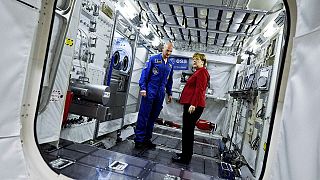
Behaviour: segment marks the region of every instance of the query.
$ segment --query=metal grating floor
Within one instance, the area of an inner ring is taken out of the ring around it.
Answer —
[[[99,179],[113,179],[117,180],[122,179],[128,180],[135,179],[148,179],[152,180],[157,179],[197,179],[201,180],[212,179],[218,179],[195,171],[196,167],[191,165],[189,169],[176,166],[176,167],[165,165],[171,157],[172,154],[164,150],[150,151],[144,151],[141,155],[140,157],[136,157],[129,155],[95,147],[91,145],[70,143],[65,146],[63,146],[56,150],[51,150],[46,147],[41,146],[43,158],[48,162],[60,158],[68,159],[74,162],[74,163],[62,169],[53,169],[57,172],[74,179],[86,179],[90,180]],[[108,167],[113,161],[119,161],[127,163],[129,165],[122,171],[117,171],[113,170]],[[122,145],[115,147],[127,147],[126,143],[122,143]],[[149,160],[150,156],[156,161]],[[198,163],[199,160],[193,161]],[[129,144],[131,144],[128,140]]]
[[[181,152],[181,132],[177,131],[173,131],[169,129],[164,129],[155,127],[152,142],[158,145],[157,146],[156,149],[146,149],[138,150],[134,148],[134,144],[133,137],[126,140],[109,149],[112,151],[130,155],[155,162],[169,167],[187,170],[191,172],[194,172],[203,174],[214,179],[219,179],[218,174],[218,164],[220,161],[218,158],[218,150],[216,147],[217,142],[214,139],[200,136],[195,136],[194,151],[194,155],[190,164],[186,165],[171,162],[171,157],[177,152]]]
[[[155,128],[152,141],[157,144],[157,148],[152,150],[144,149],[138,150],[134,148],[134,144],[133,137],[130,137],[126,140],[119,143],[108,150],[85,144],[79,144],[64,140],[60,140],[59,148],[57,149],[47,144],[40,145],[41,152],[46,162],[48,163],[59,158],[64,158],[74,163],[62,169],[52,169],[56,172],[74,179],[127,179],[148,179],[152,180],[163,179],[193,179],[202,180],[213,179],[218,180],[218,166],[219,160],[217,156],[219,151],[216,147],[217,142],[212,138],[195,136],[194,155],[190,164],[186,165],[171,162],[171,157],[177,152],[181,152],[181,132],[168,129],[156,128]],[[115,161],[120,161],[128,164],[124,171],[116,171],[109,168],[109,165]]]

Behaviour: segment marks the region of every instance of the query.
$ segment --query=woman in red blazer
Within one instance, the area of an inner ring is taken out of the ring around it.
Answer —
[[[206,58],[204,54],[196,53],[193,56],[193,66],[196,70],[194,74],[188,79],[186,84],[182,92],[180,99],[180,103],[184,105],[182,133],[182,153],[177,153],[178,156],[172,157],[172,161],[185,164],[189,164],[191,160],[193,153],[194,130],[196,122],[200,117],[204,109],[205,105],[205,97],[206,89],[208,85],[210,78],[209,74],[206,68]]]

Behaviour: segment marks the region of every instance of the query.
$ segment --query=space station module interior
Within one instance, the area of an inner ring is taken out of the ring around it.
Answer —
[[[192,55],[196,52],[206,53],[207,61],[207,69],[210,75],[210,82],[206,92],[206,106],[200,119],[206,126],[197,125],[195,133],[206,138],[217,140],[221,153],[221,162],[229,158],[228,163],[221,165],[227,170],[230,164],[238,166],[246,165],[251,169],[253,174],[261,171],[270,123],[271,112],[273,107],[276,83],[283,42],[283,32],[285,15],[283,6],[278,6],[268,17],[248,13],[244,16],[252,16],[250,24],[258,23],[264,33],[247,37],[241,27],[237,34],[220,34],[221,37],[232,36],[233,40],[226,42],[221,46],[216,45],[214,38],[208,37],[203,41],[199,30],[198,38],[192,29],[183,29],[182,40],[178,35],[181,29],[171,27],[169,19],[165,20],[158,12],[160,7],[163,14],[170,14],[170,9],[150,3],[151,9],[143,0],[138,2],[103,0],[78,0],[76,1],[58,1],[56,7],[47,57],[45,64],[36,120],[36,137],[39,145],[50,144],[58,148],[61,139],[73,142],[93,145],[102,144],[104,148],[108,149],[133,136],[141,99],[139,81],[142,70],[149,57],[161,53],[158,45],[172,39],[174,46],[173,51],[170,57],[174,64],[173,83],[172,90],[173,102],[169,104],[165,101],[155,127],[166,129],[176,129],[181,130],[183,107],[179,102],[180,95],[189,77],[194,73]],[[246,32],[253,32],[256,26],[249,26]],[[271,34],[262,28],[273,27]],[[159,20],[160,24],[154,21]]]

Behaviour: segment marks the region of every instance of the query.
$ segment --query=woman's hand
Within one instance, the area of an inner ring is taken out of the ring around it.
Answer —
[[[188,110],[188,111],[191,115],[195,110],[195,106],[191,105],[190,106]]]

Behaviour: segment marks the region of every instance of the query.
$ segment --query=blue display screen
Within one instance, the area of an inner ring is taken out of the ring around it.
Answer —
[[[173,63],[173,69],[176,70],[188,70],[189,68],[189,58],[185,57],[182,57],[175,56],[168,58],[171,59]]]

